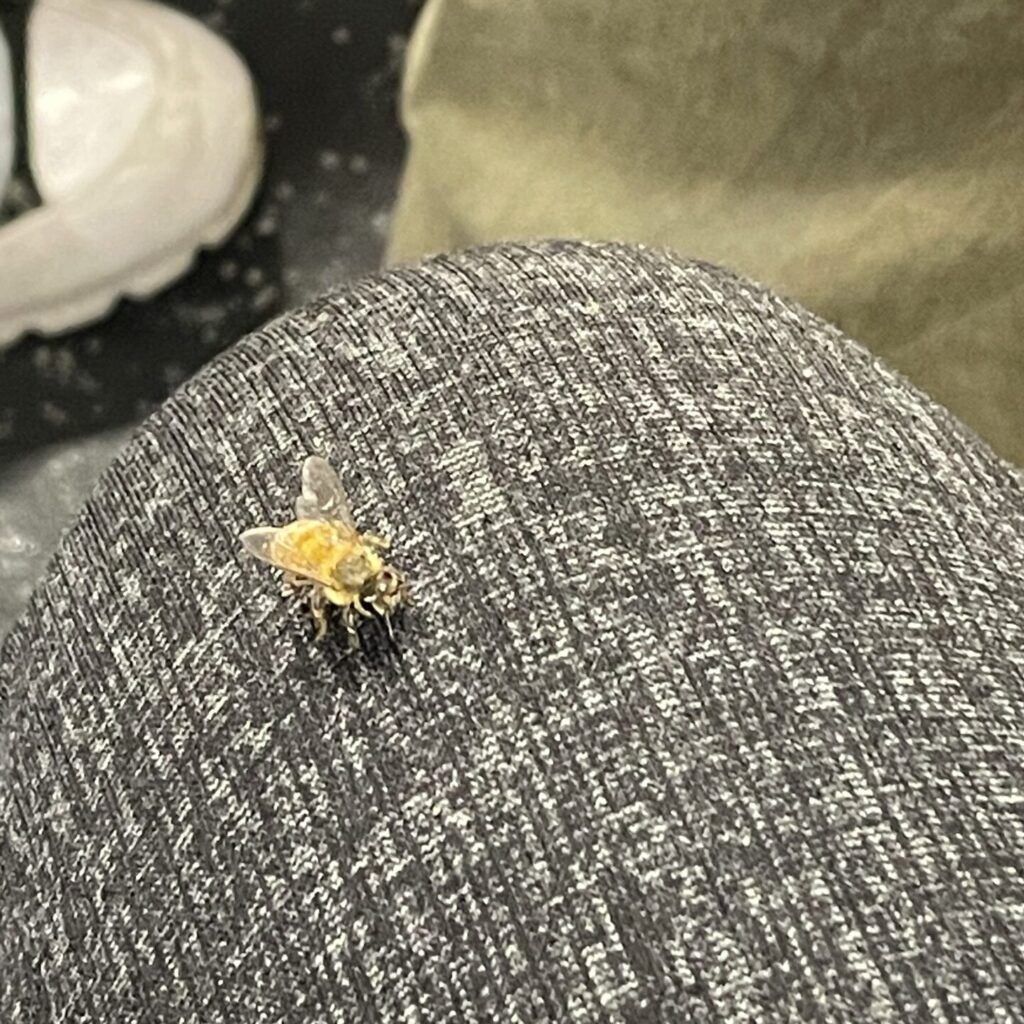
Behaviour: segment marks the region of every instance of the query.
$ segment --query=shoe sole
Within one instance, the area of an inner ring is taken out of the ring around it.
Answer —
[[[245,166],[238,190],[227,207],[185,246],[169,253],[163,253],[133,269],[131,274],[119,280],[105,282],[94,291],[58,303],[21,311],[15,319],[0,319],[0,349],[28,334],[55,336],[72,332],[104,319],[123,300],[146,300],[167,288],[190,271],[201,251],[219,247],[232,234],[251,206],[261,180],[263,163],[263,147],[256,142]]]

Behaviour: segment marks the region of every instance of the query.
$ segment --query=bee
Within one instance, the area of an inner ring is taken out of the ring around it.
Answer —
[[[348,635],[351,650],[360,647],[357,627],[361,617],[380,616],[392,636],[391,616],[409,596],[404,575],[381,556],[391,546],[388,538],[358,531],[347,494],[337,473],[324,458],[309,456],[302,465],[302,491],[295,503],[295,520],[282,527],[258,527],[244,531],[239,538],[248,553],[283,571],[286,584],[294,588],[309,588],[309,606],[317,628],[317,640],[326,636],[329,606],[338,607]]]

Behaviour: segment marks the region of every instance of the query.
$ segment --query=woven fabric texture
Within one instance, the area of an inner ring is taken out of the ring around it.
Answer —
[[[719,269],[629,247],[554,243],[470,251],[366,280],[269,324],[189,383],[143,427],[70,531],[26,615],[0,650],[0,1018],[5,1022],[549,1022],[1022,1021],[1024,1013],[1024,494],[1015,476],[963,427],[838,332],[792,304]],[[393,642],[367,627],[364,652],[347,656],[342,630],[318,646],[306,611],[281,596],[275,572],[244,557],[236,538],[244,527],[288,519],[303,456],[320,452],[343,471],[361,526],[391,535],[415,595]]]

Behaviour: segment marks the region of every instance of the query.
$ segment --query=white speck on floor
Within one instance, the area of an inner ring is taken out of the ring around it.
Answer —
[[[264,312],[274,305],[280,295],[280,291],[277,286],[271,284],[264,287],[256,294],[252,302],[252,308],[258,312]]]
[[[50,425],[59,427],[65,425],[68,421],[68,414],[66,410],[49,400],[45,400],[41,403],[40,410],[40,415],[43,421]]]
[[[226,259],[220,262],[217,269],[220,279],[226,281],[231,281],[237,279],[240,271],[239,265],[236,260]]]
[[[274,191],[275,198],[282,202],[288,202],[295,198],[296,192],[295,186],[289,181],[282,181],[276,187]]]
[[[83,369],[79,369],[75,375],[75,386],[78,391],[87,396],[94,396],[100,393],[103,389],[101,382],[91,373]]]
[[[176,363],[168,363],[163,366],[161,371],[163,379],[169,388],[174,388],[187,378],[187,371],[183,365]]]
[[[54,349],[50,376],[62,387],[67,386],[74,378],[77,367],[77,361],[74,353],[69,346],[62,346]]]
[[[336,170],[341,164],[341,155],[335,150],[331,149],[327,149],[320,152],[319,157],[319,163],[322,168],[326,170]]]
[[[280,226],[276,209],[270,209],[260,216],[255,225],[255,232],[258,237],[268,237],[276,234],[279,230]]]

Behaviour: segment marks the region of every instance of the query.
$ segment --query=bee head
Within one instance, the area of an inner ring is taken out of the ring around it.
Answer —
[[[392,566],[383,564],[373,579],[368,581],[364,589],[364,597],[379,615],[387,615],[400,605],[406,597],[407,590],[405,580],[402,574]]]

